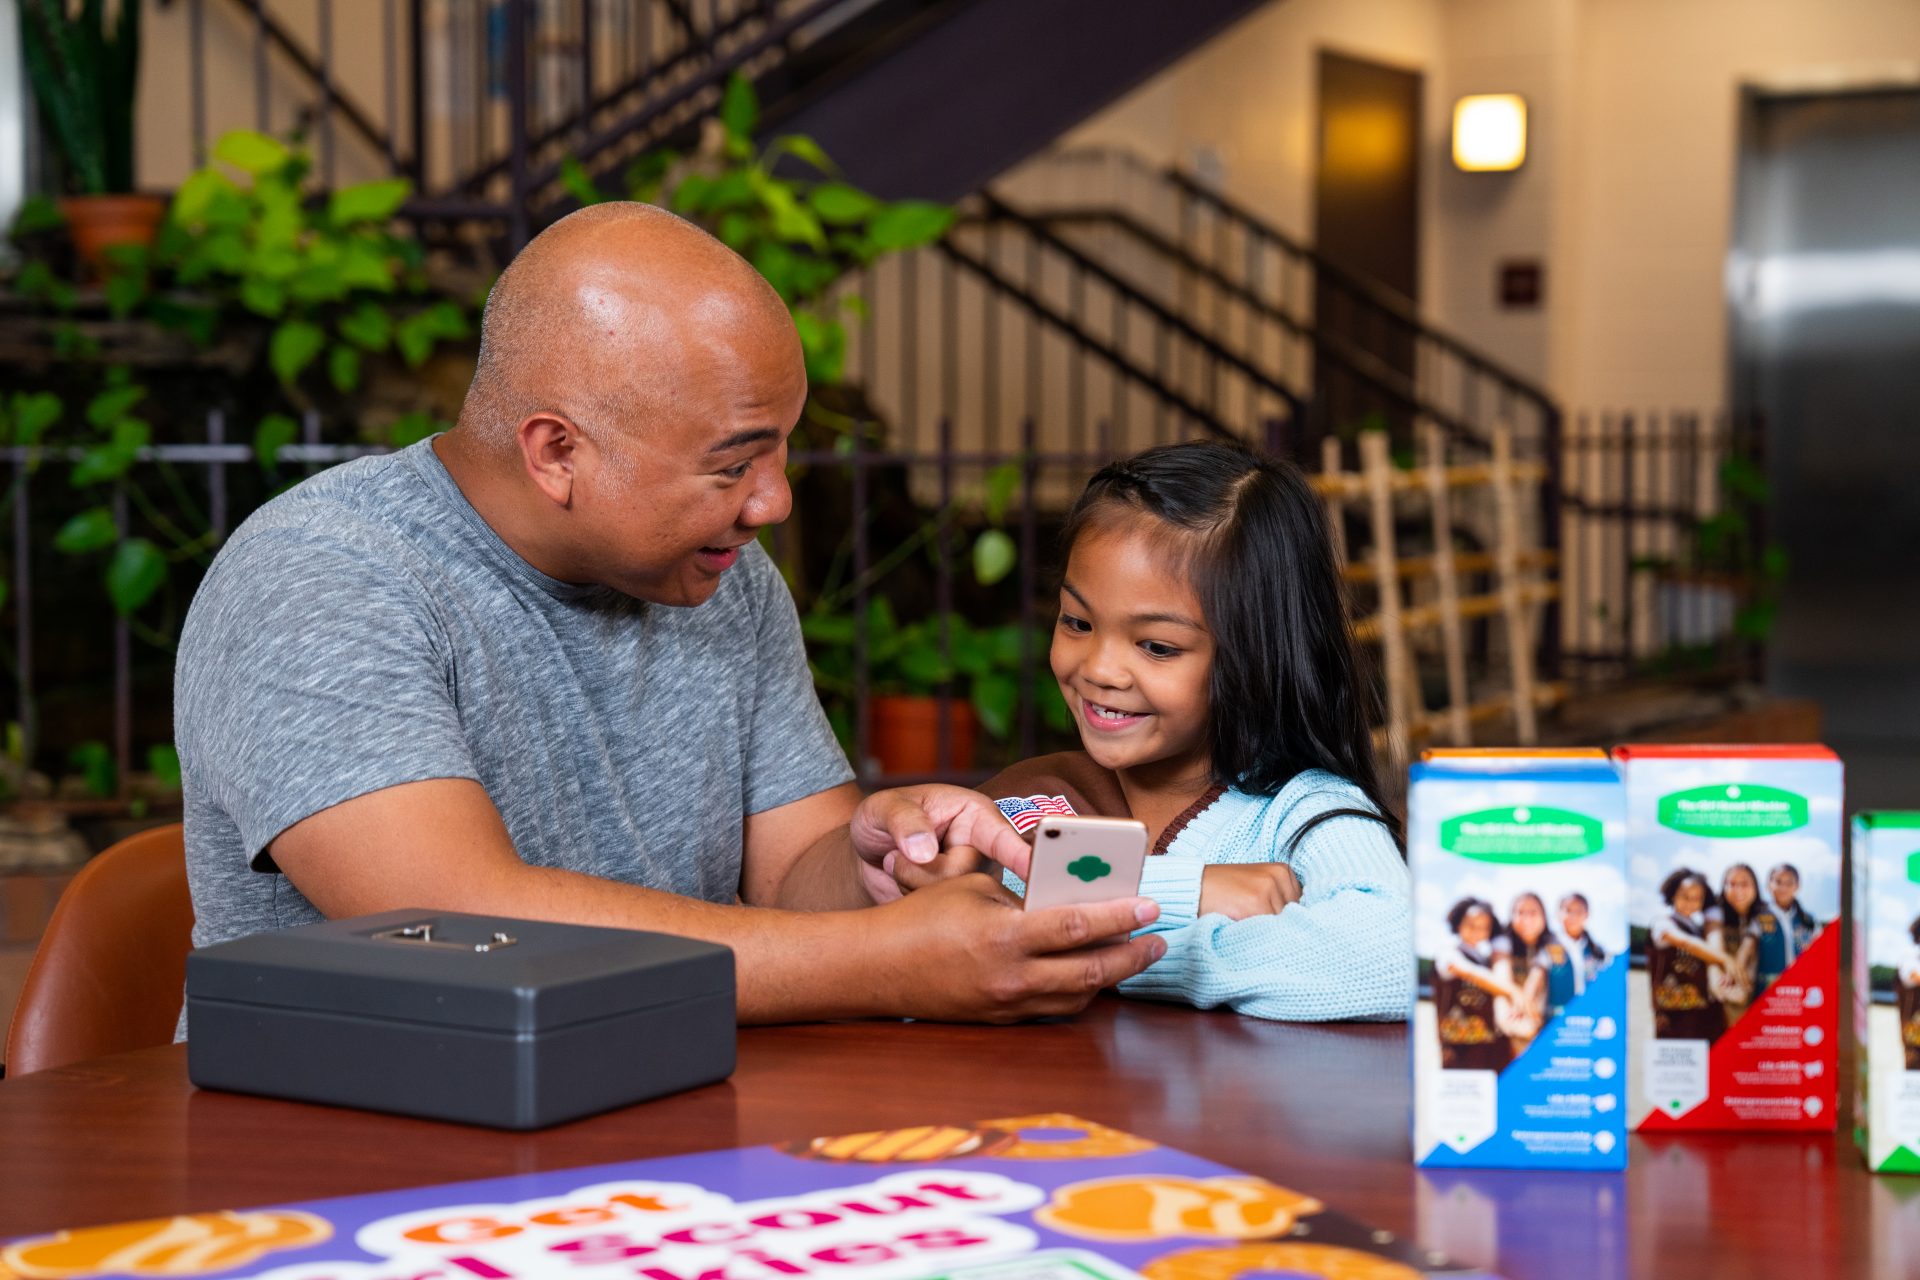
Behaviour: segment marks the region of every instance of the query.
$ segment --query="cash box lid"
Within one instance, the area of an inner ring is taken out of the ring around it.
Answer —
[[[657,933],[422,910],[402,910],[255,934],[195,951],[188,957],[188,999],[230,1001],[280,1009],[353,1015],[429,1025],[518,1033],[540,1032],[627,1012],[734,993],[734,955],[723,945]]]

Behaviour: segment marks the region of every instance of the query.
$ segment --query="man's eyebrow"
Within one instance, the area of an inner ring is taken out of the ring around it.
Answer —
[[[1200,631],[1207,630],[1203,624],[1180,614],[1161,612],[1150,612],[1131,615],[1128,621],[1135,624],[1163,623],[1181,626]],[[1083,595],[1069,582],[1062,580],[1062,589],[1074,598],[1082,607],[1090,610],[1090,606]]]
[[[764,427],[735,432],[711,445],[705,453],[710,457],[720,455],[748,445],[781,439],[786,433],[779,428]]]

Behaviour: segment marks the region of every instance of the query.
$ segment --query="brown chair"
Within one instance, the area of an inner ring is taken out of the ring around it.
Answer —
[[[86,864],[62,894],[33,959],[6,1040],[4,1061],[8,1078],[93,1057],[171,1042],[181,1005],[186,961],[194,918],[185,868],[183,827],[177,823],[136,834],[113,845]]]

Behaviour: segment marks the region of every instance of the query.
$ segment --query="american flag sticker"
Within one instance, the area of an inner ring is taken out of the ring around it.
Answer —
[[[1006,797],[995,801],[1004,815],[1020,833],[1024,834],[1032,829],[1047,815],[1076,816],[1076,812],[1064,796],[1033,795],[1026,797]]]

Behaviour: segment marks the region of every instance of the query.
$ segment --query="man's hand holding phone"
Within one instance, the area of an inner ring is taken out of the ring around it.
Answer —
[[[1142,823],[1130,820],[1049,815],[1022,839],[1033,842],[1028,866],[1011,868],[1026,881],[1025,909],[1030,911],[1061,905],[1107,901],[1137,895],[1147,849],[1147,833]],[[938,882],[978,872],[998,877],[1003,865],[971,846],[944,850],[931,861],[917,863],[891,856],[884,865],[904,893],[926,888]]]

